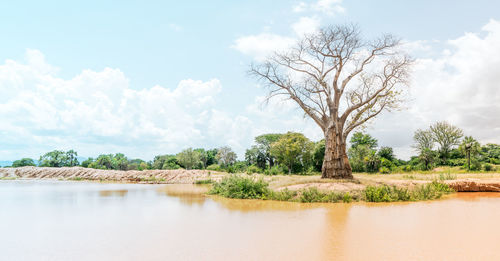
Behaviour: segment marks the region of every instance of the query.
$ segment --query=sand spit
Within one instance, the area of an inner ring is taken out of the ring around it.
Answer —
[[[197,180],[212,178],[217,179],[217,174],[212,171],[202,170],[186,170],[182,169],[172,170],[147,170],[141,171],[131,170],[127,171],[109,170],[103,170],[79,167],[64,167],[60,168],[42,167],[22,167],[18,168],[0,168],[0,178],[42,179],[82,180],[110,181],[117,182],[150,183],[181,184],[188,184],[193,183]]]

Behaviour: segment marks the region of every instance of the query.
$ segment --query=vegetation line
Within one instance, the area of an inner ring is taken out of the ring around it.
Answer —
[[[284,189],[280,191],[275,191],[269,188],[269,184],[262,179],[257,179],[250,176],[240,175],[230,175],[225,177],[220,181],[214,183],[208,194],[217,195],[229,198],[242,199],[256,199],[311,203],[317,202],[330,203],[342,202],[347,203],[354,201],[379,202],[414,201],[440,199],[443,195],[455,192],[446,184],[436,181],[426,184],[420,185],[413,189],[401,188],[386,185],[378,186],[368,186],[365,190],[346,192],[338,192],[332,191],[328,192],[322,191],[314,187],[295,191]]]

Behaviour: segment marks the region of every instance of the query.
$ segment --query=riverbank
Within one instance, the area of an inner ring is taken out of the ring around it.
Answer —
[[[262,179],[269,184],[269,188],[275,191],[289,190],[294,191],[315,188],[321,191],[345,193],[351,193],[365,190],[367,186],[380,186],[384,185],[410,189],[437,180],[448,185],[457,192],[500,192],[500,173],[401,173],[399,174],[354,174],[355,180],[335,180],[323,179],[318,175],[309,176],[295,175],[288,175],[268,176],[260,174],[253,174],[254,179]],[[85,180],[105,182],[113,182],[167,184],[188,184],[219,181],[224,177],[232,174],[205,170],[186,170],[182,169],[172,170],[159,170],[127,171],[105,170],[77,167],[50,168],[46,167],[22,167],[20,168],[0,168],[0,179],[44,179],[67,180]]]

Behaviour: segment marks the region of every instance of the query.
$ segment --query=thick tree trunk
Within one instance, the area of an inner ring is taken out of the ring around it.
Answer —
[[[343,179],[353,179],[351,166],[350,166],[346,151],[346,145],[342,133],[340,133],[333,128],[329,128],[325,134],[325,154],[323,163],[322,168],[322,178]]]

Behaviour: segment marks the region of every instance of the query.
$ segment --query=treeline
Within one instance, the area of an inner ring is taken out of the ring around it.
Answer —
[[[238,161],[236,153],[228,146],[214,149],[188,148],[176,154],[157,155],[152,161],[145,161],[141,159],[130,159],[121,153],[100,155],[96,158],[88,158],[80,163],[77,158],[78,154],[75,150],[63,151],[55,150],[42,155],[38,161],[38,166],[47,167],[65,167],[80,166],[88,168],[120,170],[173,169],[205,169],[214,171],[260,173],[271,175],[282,174],[313,174],[321,171],[325,149],[325,144],[324,140],[316,142],[310,140],[301,133],[290,132],[283,134],[265,134],[256,137],[253,146],[246,150],[244,161]],[[457,166],[470,170],[493,171],[500,162],[500,145],[494,144],[482,145],[470,136],[464,137],[462,130],[445,122],[439,122],[432,125],[426,130],[417,130],[414,134],[414,143],[413,147],[418,154],[414,156],[408,161],[399,159],[394,155],[393,148],[385,146],[378,146],[378,141],[369,134],[358,132],[353,134],[349,141],[348,156],[353,172],[384,173],[430,170],[439,166]],[[11,167],[35,166],[35,160],[28,158],[24,158],[14,162]]]

